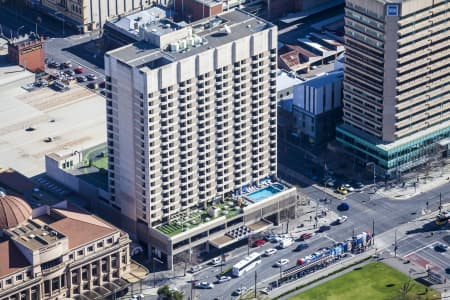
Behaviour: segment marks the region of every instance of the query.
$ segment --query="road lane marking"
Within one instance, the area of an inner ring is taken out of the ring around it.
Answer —
[[[421,247],[408,253],[409,254],[404,255],[405,258],[411,255],[421,251],[427,248],[434,248],[429,246],[431,246],[438,243],[438,241],[437,243],[436,241]]]

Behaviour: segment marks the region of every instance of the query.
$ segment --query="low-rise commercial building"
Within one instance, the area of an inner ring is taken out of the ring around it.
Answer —
[[[8,57],[9,61],[15,64],[19,65],[32,72],[38,73],[45,71],[45,65],[44,38],[40,37],[33,33],[29,35],[20,36],[17,38],[15,38],[8,41]]]
[[[342,92],[343,70],[336,70],[318,76],[295,86],[294,91],[292,109],[292,113],[295,119],[294,126],[292,134],[302,142],[311,146],[316,147],[324,145],[334,137],[335,133],[335,126],[340,122],[342,115]]]

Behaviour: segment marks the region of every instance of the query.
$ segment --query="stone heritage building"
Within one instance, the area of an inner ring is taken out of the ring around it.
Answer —
[[[103,298],[126,287],[128,283],[126,279],[130,272],[130,240],[127,234],[97,217],[82,211],[64,201],[52,206],[46,205],[33,209],[21,198],[6,194],[2,191],[0,195],[0,300],[6,300],[71,299],[86,299]]]

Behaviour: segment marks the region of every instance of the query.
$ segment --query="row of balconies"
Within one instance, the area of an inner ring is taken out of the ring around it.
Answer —
[[[397,69],[398,73],[403,74],[409,70],[417,68],[423,65],[433,63],[440,60],[444,57],[448,56],[450,54],[450,50],[448,44],[444,43],[440,43],[424,50],[418,50],[418,53],[410,55],[397,59],[398,65]]]
[[[401,83],[412,78],[420,76],[427,73],[431,72],[436,69],[447,66],[449,64],[450,56],[450,48],[442,52],[443,57],[442,59],[434,60],[434,61],[428,58],[423,60],[421,60],[422,64],[417,66],[417,67],[411,69],[411,71],[403,73],[404,74],[397,76],[397,81]]]
[[[436,89],[432,91],[428,91],[419,95],[415,98],[414,97],[414,101],[409,101],[411,100],[400,102],[395,106],[397,110],[402,110],[417,103],[419,103],[436,96],[440,94],[443,94],[450,91],[450,85],[447,84],[441,88]],[[400,99],[402,97],[397,96],[397,99]]]
[[[403,27],[409,23],[413,23],[413,25],[416,20],[427,19],[433,17],[434,14],[442,12],[443,10],[445,11],[444,5],[447,3],[446,0],[435,0],[433,4],[433,7],[427,10],[416,12],[410,15],[399,20],[399,26]]]
[[[395,135],[396,135],[397,138],[401,138],[409,135],[415,132],[417,132],[423,130],[439,123],[444,120],[447,116],[447,114],[443,114],[445,115],[439,115],[427,120],[406,128],[396,131]]]
[[[427,84],[434,83],[437,78],[441,78],[442,76],[447,75],[450,73],[450,68],[446,67],[439,70],[434,70],[430,68],[429,72],[427,73],[424,69],[423,71],[423,75],[417,77],[413,80],[408,81],[402,84],[397,85],[397,90],[400,94],[401,93],[406,90],[414,87],[418,88],[422,88],[424,84]],[[447,66],[450,65],[450,59],[447,63]]]
[[[448,110],[450,107],[450,103],[444,103],[442,99],[440,100],[443,102],[442,105],[438,105],[437,107],[430,109],[431,105],[431,104],[427,103],[423,105],[416,107],[415,107],[409,111],[410,117],[405,119],[401,121],[396,122],[396,127],[399,128],[403,127],[409,124],[417,122],[422,120],[426,120],[432,115]],[[397,115],[396,116],[398,119]]]
[[[398,100],[400,101],[406,98],[412,97],[412,96],[421,94],[423,93],[434,86],[439,86],[447,82],[448,81],[445,77],[440,78],[440,79],[429,82],[421,86],[417,86],[405,92],[399,93],[397,97]]]
[[[399,56],[403,56],[398,59],[399,63],[403,63],[404,57],[409,57],[407,56],[416,57],[422,55],[427,52],[431,52],[433,49],[432,43],[436,44],[440,41],[445,43],[449,36],[449,33],[446,29],[445,31],[435,35],[431,35],[430,37],[424,39],[403,47],[399,47],[398,52],[397,50]]]

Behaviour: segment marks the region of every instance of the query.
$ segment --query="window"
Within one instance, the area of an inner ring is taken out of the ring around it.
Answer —
[[[87,250],[89,251],[87,252],[92,252],[94,250],[93,247],[94,246],[89,246]]]
[[[79,255],[83,255],[84,251],[82,250],[80,250],[76,253]]]

